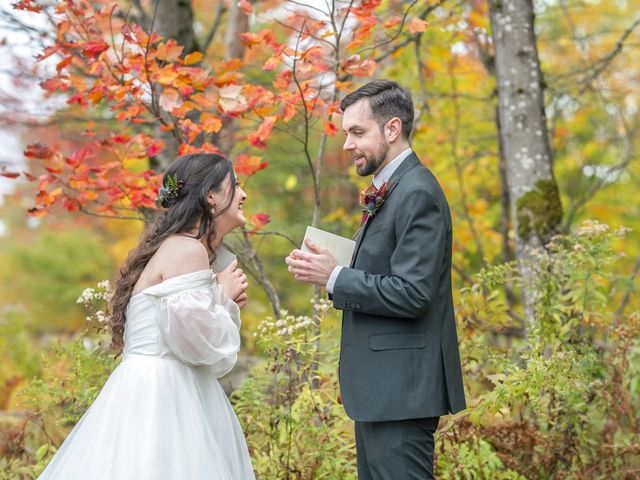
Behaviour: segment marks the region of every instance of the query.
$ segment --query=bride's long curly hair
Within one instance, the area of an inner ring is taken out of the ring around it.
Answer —
[[[206,243],[210,255],[213,255],[213,242],[215,235],[215,218],[229,208],[235,195],[236,180],[232,163],[221,156],[214,154],[192,154],[176,158],[165,171],[163,177],[163,188],[178,194],[161,197],[162,210],[143,234],[138,245],[130,253],[118,275],[110,302],[110,323],[112,334],[112,348],[117,351],[121,351],[124,344],[124,330],[126,318],[126,310],[134,288],[144,268],[166,238],[176,234],[189,234],[199,225],[198,234],[194,237],[201,240],[206,234]],[[231,181],[231,193],[227,204],[221,209],[217,209],[214,216],[206,198],[211,190],[218,192],[223,188],[223,182],[229,176]],[[175,179],[179,184],[179,188],[175,187]]]

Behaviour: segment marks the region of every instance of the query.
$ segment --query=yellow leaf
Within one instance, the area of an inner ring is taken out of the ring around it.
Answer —
[[[296,188],[296,187],[298,183],[297,177],[294,175],[289,175],[286,179],[284,185],[284,187],[286,191],[291,191]]]

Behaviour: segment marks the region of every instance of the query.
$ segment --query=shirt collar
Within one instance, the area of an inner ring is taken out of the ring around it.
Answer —
[[[389,180],[395,171],[400,165],[404,159],[408,157],[412,152],[412,148],[408,148],[397,156],[382,169],[378,175],[375,175],[372,182],[375,187],[379,189],[383,184]]]

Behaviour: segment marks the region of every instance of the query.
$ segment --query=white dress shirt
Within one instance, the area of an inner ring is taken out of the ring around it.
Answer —
[[[397,156],[382,169],[379,174],[373,177],[372,184],[378,189],[386,182],[390,179],[394,172],[399,167],[403,160],[407,158],[412,152],[411,148],[407,148]],[[326,289],[329,294],[332,294],[335,283],[340,272],[344,266],[339,265],[334,268],[326,284]]]

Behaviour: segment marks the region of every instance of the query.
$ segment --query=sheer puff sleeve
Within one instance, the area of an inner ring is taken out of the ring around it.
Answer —
[[[240,346],[240,314],[238,306],[226,296],[221,285],[210,275],[206,284],[195,288],[192,282],[189,289],[173,288],[164,295],[157,296],[157,323],[163,339],[173,354],[181,361],[193,366],[206,365],[210,366],[218,378],[230,371],[235,364]]]

